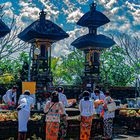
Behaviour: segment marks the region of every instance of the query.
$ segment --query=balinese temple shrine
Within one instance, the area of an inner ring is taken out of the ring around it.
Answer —
[[[62,29],[57,25],[51,21],[46,19],[46,12],[43,10],[42,10],[39,15],[39,19],[34,22],[22,31],[18,36],[20,39],[31,44],[32,45],[31,56],[32,59],[31,66],[30,80],[32,81],[36,81],[37,85],[37,92],[39,93],[40,97],[40,99],[44,99],[40,96],[45,96],[44,95],[49,89],[52,83],[53,77],[52,78],[51,67],[51,55],[52,51],[51,46],[52,44],[65,38],[69,37],[69,35]]]
[[[83,81],[83,84],[84,88],[93,88],[98,81],[99,83],[99,79],[100,69],[99,71],[100,65],[100,54],[102,50],[109,48],[115,44],[115,42],[110,38],[102,34],[98,34],[97,32],[97,28],[106,24],[110,22],[110,20],[102,13],[96,10],[96,4],[93,2],[90,6],[90,11],[86,13],[81,17],[77,23],[77,25],[84,27],[87,27],[89,31],[88,34],[82,36],[76,39],[71,45],[84,52],[85,56],[85,67],[84,76],[82,77]]]
[[[0,38],[3,37],[9,33],[10,33],[10,30],[8,26],[0,19]]]

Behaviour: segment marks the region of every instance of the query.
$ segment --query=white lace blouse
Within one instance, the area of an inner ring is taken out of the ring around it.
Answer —
[[[81,99],[79,105],[79,109],[82,117],[83,116],[91,116],[95,113],[94,102],[91,100],[86,100],[86,101],[83,99]]]

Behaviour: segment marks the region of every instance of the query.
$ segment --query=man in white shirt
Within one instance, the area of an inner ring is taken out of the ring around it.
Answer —
[[[59,102],[60,101],[63,103],[64,107],[68,107],[72,106],[73,103],[69,104],[66,96],[64,93],[64,88],[61,86],[60,85],[57,89],[59,98]]]
[[[97,86],[96,86],[95,90],[92,94],[91,92],[91,98],[95,100],[98,100],[96,99],[100,100],[104,100],[105,98],[105,97],[104,93],[100,90],[99,91],[99,87]]]
[[[68,116],[65,109],[64,110],[64,115],[61,115],[60,118],[60,123],[59,130],[60,128],[59,134],[60,132],[59,136],[59,139],[64,139],[64,137],[65,137],[68,124],[67,121],[67,116]],[[58,86],[57,90],[58,92],[59,101],[62,102],[62,105],[63,103],[64,107],[69,107],[74,103],[69,104],[67,98],[65,94],[63,94],[64,92],[64,88],[62,86]]]
[[[3,97],[3,100],[6,104],[11,105],[16,105],[16,96],[17,92],[16,94],[17,90],[17,87],[15,86],[13,86],[11,90],[10,88]]]

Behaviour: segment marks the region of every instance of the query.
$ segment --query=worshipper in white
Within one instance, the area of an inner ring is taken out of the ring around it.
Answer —
[[[95,90],[92,94],[91,92],[91,98],[95,100],[98,100],[96,99],[100,100],[104,100],[105,98],[105,97],[104,93],[100,90],[99,86],[97,86],[96,85]],[[99,89],[99,93],[98,91]],[[97,91],[97,92],[96,93],[96,91]]]
[[[18,113],[18,140],[26,140],[27,127],[28,119],[29,121],[31,107],[33,107],[33,101],[34,101],[32,97],[30,95],[30,91],[28,90],[26,90],[23,95],[21,95],[18,102],[19,104],[18,109],[17,107]]]
[[[62,115],[60,115],[60,119],[59,134],[59,139],[62,139],[60,140],[64,139],[65,135],[66,137],[68,123],[67,122],[67,116],[68,116],[65,109],[64,110],[64,114]],[[58,92],[59,101],[62,102],[62,105],[63,103],[64,107],[69,107],[73,105],[73,102],[69,104],[66,96],[64,93],[64,88],[62,86],[58,86],[57,90]]]
[[[11,90],[10,88],[3,97],[3,101],[10,106],[12,105],[16,105],[16,96],[17,92],[16,94],[17,90],[17,87],[15,86],[13,86]]]
[[[105,99],[105,95],[104,94],[100,94],[100,90],[96,89],[94,92],[95,94],[94,101],[103,100]],[[96,114],[100,115],[101,111],[102,113],[103,105],[102,104],[98,104],[100,105],[96,106]]]
[[[89,92],[88,91],[84,91],[83,95],[83,99],[80,100],[79,107],[81,117],[80,130],[80,140],[89,140],[90,138],[90,134],[92,123],[93,115],[95,112],[94,104],[93,100],[91,100],[89,96],[90,96]]]
[[[79,107],[79,109],[81,113],[80,112],[81,116],[91,116],[95,113],[94,102],[90,99],[89,98],[89,92],[88,91],[84,91],[83,98],[84,96],[84,98],[80,100]]]
[[[57,90],[58,91],[59,101],[61,101],[65,107],[68,107],[72,106],[73,103],[70,103],[69,105],[66,95],[64,93],[64,88],[61,86],[59,86]]]

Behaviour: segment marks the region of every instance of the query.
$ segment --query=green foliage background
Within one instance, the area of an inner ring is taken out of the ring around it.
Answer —
[[[101,62],[100,71],[101,83],[104,84],[108,84],[111,86],[126,86],[131,85],[134,83],[135,79],[134,75],[135,73],[135,68],[127,63],[127,55],[124,49],[120,47],[116,46],[112,47],[112,48],[105,50],[101,52],[100,61]],[[76,49],[72,51],[66,56],[54,57],[53,56],[52,61],[51,69],[53,76],[53,80],[54,84],[58,85],[59,84],[80,85],[82,82],[81,76],[83,76],[84,72],[84,55],[82,51]],[[5,59],[7,58],[1,60],[0,71],[1,75],[0,76],[0,84],[8,84],[16,82],[19,76],[19,72],[20,72],[22,68],[23,62],[28,62],[29,60],[29,56],[26,52],[22,52],[19,57],[16,58],[12,60],[9,58]],[[12,76],[10,77],[5,78],[7,77],[6,76]]]

